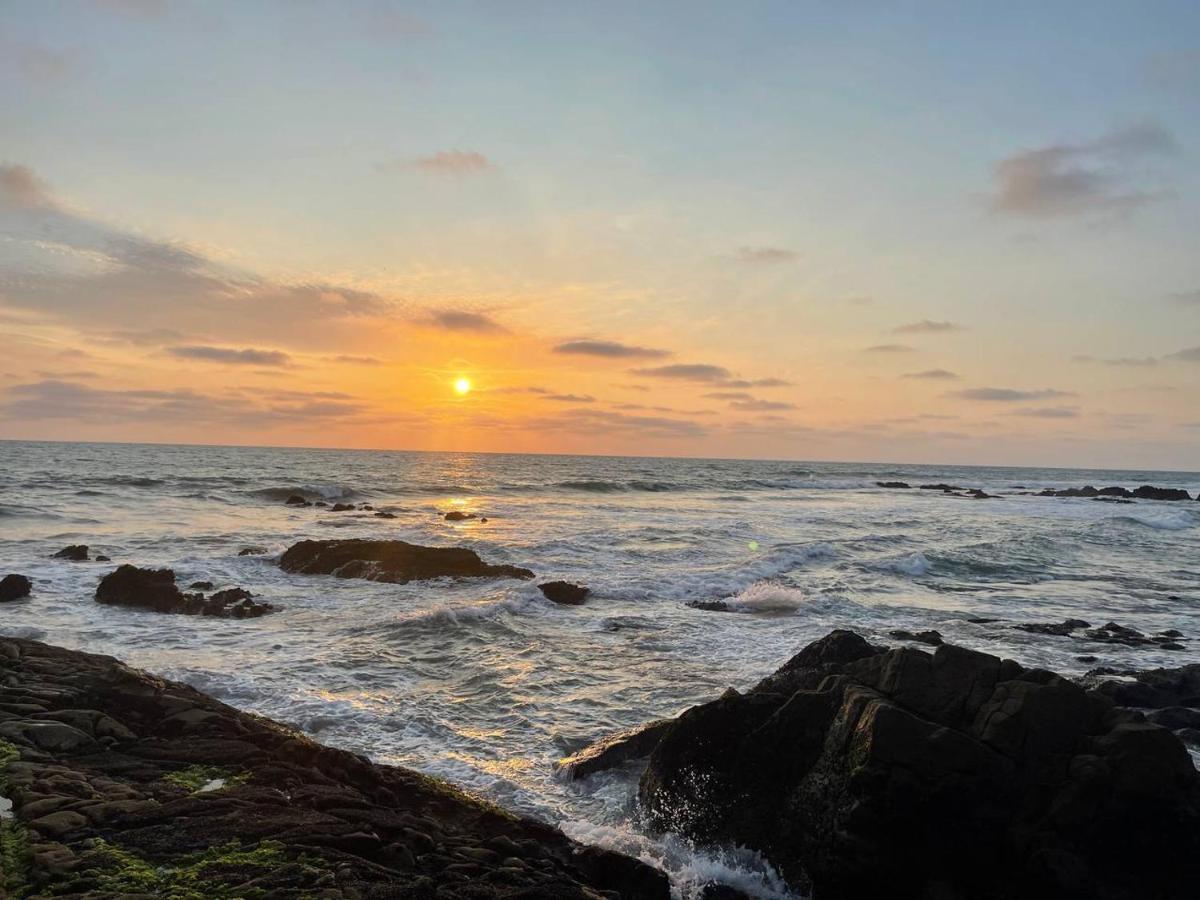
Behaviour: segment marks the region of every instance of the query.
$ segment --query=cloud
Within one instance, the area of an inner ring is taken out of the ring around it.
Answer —
[[[601,340],[576,340],[562,343],[552,348],[553,352],[563,354],[584,355],[618,359],[631,358],[664,358],[672,355],[671,351],[624,344],[613,341]]]
[[[799,254],[791,250],[769,246],[741,246],[736,252],[736,260],[745,263],[759,265],[769,265],[792,262],[799,258]]]
[[[556,417],[539,419],[527,424],[546,430],[560,430],[589,435],[606,435],[614,432],[622,432],[637,436],[680,438],[690,438],[703,437],[708,431],[700,424],[689,420],[654,416],[627,415],[623,413],[596,409],[576,409],[565,411]]]
[[[363,356],[342,354],[327,358],[327,361],[341,364],[371,366],[379,366],[384,364],[384,360],[371,356]]]
[[[893,333],[904,334],[942,333],[965,330],[962,325],[948,321],[934,321],[926,319],[916,322],[899,326],[893,329]]]
[[[547,393],[541,399],[559,402],[582,403],[591,403],[595,402],[596,398],[590,395],[578,395],[570,393]]]
[[[738,400],[734,401],[729,404],[731,408],[740,411],[757,411],[761,412],[781,410],[790,410],[796,408],[794,404],[785,402],[751,399],[749,400]]]
[[[962,390],[953,392],[948,396],[971,400],[990,402],[1016,402],[1059,397],[1072,396],[1073,393],[1054,389],[1028,390],[1021,390],[1004,388],[984,387]]]
[[[893,343],[876,345],[865,348],[863,352],[879,354],[906,353],[915,352],[915,348],[907,345]]]
[[[778,378],[761,378],[759,379],[732,379],[724,382],[724,386],[734,388],[764,388],[792,386],[793,382]]]
[[[732,373],[726,368],[721,366],[708,364],[675,364],[663,366],[630,370],[632,374],[647,377],[702,382],[724,382],[732,378]]]
[[[0,206],[9,206],[22,209],[32,209],[42,206],[49,207],[53,206],[47,186],[31,169],[22,164],[0,164]]]
[[[744,391],[717,391],[715,392],[707,393],[702,396],[706,398],[731,401],[746,401],[755,399],[752,395]]]
[[[475,151],[447,150],[414,160],[411,164],[421,171],[439,176],[460,177],[483,173],[493,169],[495,165],[484,155]]]
[[[1037,218],[1085,215],[1099,213],[1123,215],[1153,200],[1158,196],[1139,187],[1144,161],[1154,156],[1172,152],[1177,147],[1174,137],[1159,125],[1148,122],[1112,131],[1092,141],[1078,144],[1057,144],[1022,152],[996,163],[993,173],[995,190],[990,199],[992,209],[1002,213]]]
[[[939,380],[951,380],[959,378],[957,374],[951,371],[938,368],[917,372],[907,373],[902,376],[903,378],[914,379]]]
[[[242,349],[200,345],[188,345],[168,348],[167,352],[176,357],[228,364],[279,367],[291,365],[291,357],[285,352],[250,348]]]
[[[1108,366],[1119,367],[1152,367],[1158,365],[1159,361],[1156,357],[1138,357],[1100,358],[1088,355],[1077,355],[1072,358],[1074,362],[1085,363],[1096,363]]]
[[[1200,290],[1190,290],[1192,291],[1175,292],[1170,295],[1171,299],[1182,304],[1200,307]]]
[[[495,334],[508,332],[506,328],[486,314],[482,313],[459,310],[441,310],[430,312],[424,323],[434,327],[456,332],[489,333]]]
[[[367,410],[362,404],[299,392],[255,394],[244,391],[230,391],[220,395],[206,395],[190,390],[111,390],[95,388],[72,381],[46,380],[11,386],[6,393],[7,399],[0,406],[0,413],[22,420],[70,419],[88,423],[141,422],[190,424],[201,423],[235,424],[259,427],[282,424],[298,424],[354,417]]]
[[[1079,417],[1079,411],[1072,407],[1044,407],[1042,408],[1025,408],[1009,413],[1013,415],[1035,418],[1054,419],[1064,419],[1075,418]]]
[[[185,336],[176,330],[167,328],[143,330],[132,329],[111,331],[102,339],[106,342],[125,343],[141,346],[159,346],[181,340]]]
[[[1200,362],[1200,346],[1187,348],[1168,355],[1168,358],[1191,362]]]

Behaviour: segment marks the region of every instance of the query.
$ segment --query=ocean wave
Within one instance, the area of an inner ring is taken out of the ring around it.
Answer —
[[[1106,520],[1110,522],[1149,528],[1157,530],[1175,531],[1191,529],[1200,524],[1200,515],[1189,510],[1179,509],[1148,511],[1144,513],[1130,514],[1112,517]]]
[[[919,551],[875,562],[875,567],[907,576],[918,577],[927,574],[932,565],[922,552]]]
[[[802,590],[771,581],[759,581],[735,595],[724,600],[727,609],[734,612],[779,614],[784,613],[793,613],[809,602],[809,597]]]

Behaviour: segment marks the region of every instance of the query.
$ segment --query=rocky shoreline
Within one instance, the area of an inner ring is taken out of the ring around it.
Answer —
[[[278,723],[233,709],[194,689],[130,668],[109,657],[71,651],[24,639],[2,638],[0,642],[0,867],[0,897],[200,898],[667,898],[669,893],[666,875],[630,857],[573,842],[555,828],[481,802],[444,783],[406,769],[374,764],[355,754],[323,746]]]

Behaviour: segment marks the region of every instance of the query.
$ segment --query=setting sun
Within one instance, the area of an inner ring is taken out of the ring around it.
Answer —
[[[465,377],[460,377],[454,381],[453,386],[454,390],[458,395],[463,396],[469,393],[472,387],[471,381]]]

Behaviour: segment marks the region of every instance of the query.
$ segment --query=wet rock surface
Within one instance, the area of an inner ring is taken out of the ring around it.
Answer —
[[[86,545],[69,545],[54,553],[51,557],[73,561],[85,561],[89,559],[89,547]]]
[[[584,778],[597,772],[614,768],[633,760],[648,757],[672,723],[672,719],[663,719],[621,730],[592,743],[558,762],[556,767],[559,772],[571,780]]]
[[[175,572],[169,569],[145,569],[130,565],[122,565],[101,579],[94,598],[104,604],[131,607],[159,612],[232,618],[254,618],[276,610],[271,604],[254,601],[250,592],[242,588],[225,589],[207,597],[201,592],[182,592],[175,583]]]
[[[806,648],[746,694],[732,690],[673,719],[652,751],[638,791],[647,823],[704,842],[741,845],[763,853],[791,883],[822,898],[892,897],[931,898],[1174,898],[1200,878],[1200,777],[1180,739],[1138,712],[1120,707],[1122,689],[1086,689],[1049,672],[947,644],[931,653],[908,647],[884,651],[850,632],[837,631]],[[1169,706],[1200,697],[1200,666],[1138,675],[1138,682]]]
[[[29,596],[32,590],[32,583],[28,577],[15,573],[4,576],[0,581],[0,602],[9,602]]]
[[[552,602],[561,605],[583,605],[590,593],[590,589],[584,586],[577,585],[564,581],[553,581],[538,585],[539,589],[546,598]]]
[[[157,678],[105,657],[65,650],[26,640],[0,638],[0,795],[12,801],[12,818],[0,822],[0,880],[14,897],[54,897],[287,898],[619,898],[665,900],[670,895],[664,874],[633,859],[573,842],[556,829],[479,802],[448,785],[409,770],[372,764],[361,756],[320,745],[282,725],[238,711],[184,685]]]
[[[420,546],[401,541],[349,539],[340,540],[302,541],[289,548],[280,559],[280,565],[285,571],[306,574],[329,574],[345,578],[356,578],[395,583],[446,577],[508,577],[528,579],[533,577],[531,570],[509,565],[494,565],[486,563],[473,551],[465,548],[437,548]]]

